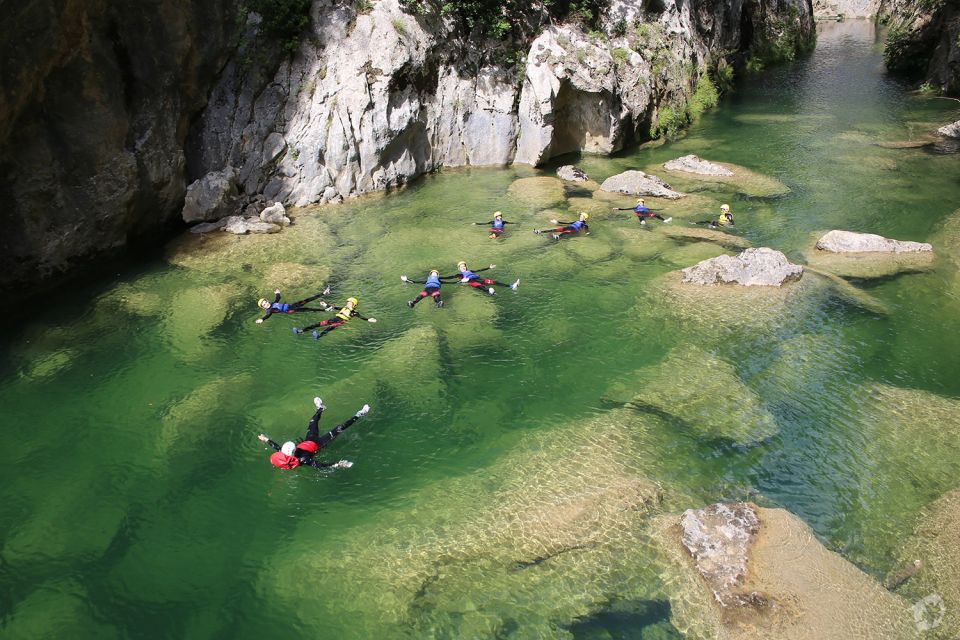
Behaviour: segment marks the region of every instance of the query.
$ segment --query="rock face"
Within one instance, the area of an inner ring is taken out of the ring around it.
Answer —
[[[719,165],[704,160],[693,154],[691,154],[674,160],[669,161],[663,165],[667,170],[678,171],[710,176],[725,176],[730,177],[734,175],[733,172]]]
[[[814,15],[818,17],[825,16],[833,16],[842,15],[846,18],[861,19],[875,17],[881,0],[814,0],[813,5]]]
[[[282,226],[288,226],[292,223],[286,215],[285,207],[280,203],[275,203],[267,207],[259,213],[259,219],[264,222]]]
[[[557,177],[562,180],[570,182],[586,182],[590,180],[589,176],[584,172],[578,168],[572,165],[564,165],[557,169]]]
[[[659,197],[670,199],[680,199],[684,194],[673,191],[667,183],[657,177],[638,170],[630,170],[607,178],[601,185],[601,190],[611,192]]]
[[[820,544],[805,523],[782,509],[764,509],[748,503],[715,504],[677,516],[665,516],[654,524],[653,538],[672,565],[662,577],[671,601],[672,624],[686,637],[739,640],[769,638],[800,640],[879,638],[894,640],[916,637],[912,613],[907,602],[885,590],[878,582]]]
[[[933,247],[929,244],[910,241],[903,241],[888,239],[878,235],[838,230],[832,230],[820,238],[816,244],[816,249],[837,253],[887,252],[898,253],[921,252],[931,252]]]
[[[698,6],[673,1],[646,3],[612,0],[601,21],[608,41],[589,37],[573,26],[550,26],[546,11],[531,5],[529,22],[536,36],[521,67],[498,66],[484,52],[492,50],[459,22],[429,12],[415,16],[403,12],[399,0],[380,0],[359,15],[351,2],[313,1],[310,24],[294,56],[282,51],[265,20],[253,12],[240,24],[237,3],[158,0],[146,7],[118,6],[92,0],[14,0],[5,9],[7,38],[0,44],[0,53],[8,62],[0,90],[0,155],[4,235],[0,242],[0,288],[63,273],[75,262],[124,247],[132,239],[156,237],[158,230],[179,225],[187,184],[234,166],[241,208],[256,195],[289,206],[324,202],[399,185],[441,166],[541,163],[560,153],[578,150],[607,153],[648,137],[662,110],[682,111],[696,81],[683,69],[712,67],[726,52],[759,50],[782,40],[800,49],[813,39],[813,20],[806,0],[759,3],[724,2]],[[214,213],[188,210],[190,220],[208,219]]]
[[[236,181],[236,173],[231,166],[222,171],[212,172],[191,184],[187,189],[182,215],[184,222],[188,223],[216,221],[233,213],[239,201],[239,194]]]
[[[956,62],[960,57],[960,7],[955,2],[917,2],[913,0],[879,0],[878,16],[889,22],[894,37],[887,39],[884,55],[888,69],[929,83],[950,95],[956,95],[960,90],[960,67]]]
[[[958,121],[940,128],[937,132],[941,135],[947,137],[951,138],[960,139],[960,121]]]
[[[790,263],[784,254],[773,249],[760,247],[747,249],[737,256],[718,256],[682,270],[684,283],[704,285],[721,284],[736,284],[746,286],[773,286],[778,287],[787,282],[798,280],[804,271],[802,266]]]

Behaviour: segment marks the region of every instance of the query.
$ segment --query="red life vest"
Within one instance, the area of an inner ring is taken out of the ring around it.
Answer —
[[[297,449],[302,450],[309,453],[316,453],[319,449],[318,443],[311,441],[307,440],[301,442],[297,445]]]
[[[279,451],[274,453],[270,457],[270,463],[279,468],[284,469],[293,469],[300,465],[300,460],[295,456],[289,456]]]

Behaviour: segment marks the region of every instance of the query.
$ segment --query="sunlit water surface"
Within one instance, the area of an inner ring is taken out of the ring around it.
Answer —
[[[0,628],[4,637],[467,637],[571,634],[576,637],[675,637],[656,567],[601,552],[561,571],[510,546],[511,524],[543,496],[563,495],[572,481],[604,463],[603,449],[576,449],[580,437],[610,449],[663,487],[664,512],[735,498],[786,508],[810,524],[824,544],[881,578],[920,508],[957,484],[958,458],[953,439],[886,440],[871,409],[871,393],[889,386],[960,398],[960,289],[954,264],[942,259],[928,272],[853,282],[888,313],[817,292],[769,322],[703,323],[670,310],[658,284],[666,273],[724,252],[714,244],[671,241],[654,225],[641,230],[629,212],[601,214],[609,205],[631,206],[629,197],[595,207],[591,235],[556,243],[530,232],[554,216],[569,220],[589,190],[515,198],[507,189],[515,179],[552,174],[521,168],[445,170],[397,193],[358,199],[336,208],[300,212],[296,225],[278,236],[238,239],[223,253],[174,245],[162,259],[119,273],[115,279],[36,301],[4,337],[0,390],[6,444],[0,453]],[[688,153],[744,166],[783,181],[792,191],[780,198],[749,198],[732,187],[673,181],[702,198],[702,210],[676,209],[673,225],[687,226],[730,201],[742,237],[800,260],[815,231],[844,227],[909,240],[931,240],[960,201],[958,157],[922,149],[887,149],[875,142],[911,140],[959,116],[953,102],[916,96],[885,75],[870,25],[850,23],[828,28],[812,57],[752,79],[679,142],[609,158],[582,158],[577,163],[598,181],[629,168],[645,168]],[[705,433],[699,421],[641,409],[643,429],[601,430],[633,392],[701,387],[697,362],[669,371],[655,367],[675,349],[693,347],[732,368],[734,384],[709,389],[703,422],[748,396],[771,421],[773,434],[751,443]],[[302,435],[316,394],[326,400],[328,428],[368,402],[373,411],[324,453],[356,462],[352,470],[278,472],[255,437],[262,430],[280,441]],[[338,301],[355,294],[377,325],[354,321],[317,342],[290,332],[300,317],[276,317],[257,327],[254,301],[281,285],[289,301],[313,292],[328,280]],[[405,304],[420,288],[400,283],[401,273],[420,280],[431,267],[450,273],[461,258],[477,267],[496,262],[493,277],[522,285],[489,298],[457,284],[444,286],[445,309]],[[518,224],[497,242],[469,222],[487,220],[496,208]]]

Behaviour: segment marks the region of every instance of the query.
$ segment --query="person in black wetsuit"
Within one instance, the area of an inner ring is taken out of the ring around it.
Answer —
[[[418,281],[409,279],[406,275],[401,275],[401,280],[405,283],[413,283],[424,284],[424,289],[413,299],[407,302],[408,306],[412,308],[422,300],[428,296],[433,298],[435,305],[438,309],[443,307],[443,302],[440,296],[440,290],[442,283],[438,270],[430,270],[428,277],[425,281]]]
[[[505,230],[503,225],[511,224],[515,224],[515,223],[503,220],[503,215],[501,211],[495,211],[493,220],[484,222],[474,222],[473,225],[491,225],[489,238],[494,239],[499,237]]]
[[[721,212],[718,218],[694,222],[691,224],[705,224],[714,229],[720,226],[727,226],[731,227],[734,226],[734,221],[728,204],[723,204],[720,208]]]
[[[460,261],[457,266],[459,273],[454,275],[441,277],[440,280],[444,281],[452,279],[458,279],[462,283],[472,287],[478,290],[484,289],[487,294],[492,296],[496,294],[495,290],[491,285],[495,285],[507,287],[513,290],[517,290],[520,281],[518,278],[514,283],[510,284],[484,278],[476,274],[497,267],[492,264],[488,267],[480,269],[475,272],[468,269],[465,261]]]
[[[333,317],[302,328],[293,327],[293,334],[301,334],[306,331],[320,327],[324,327],[322,331],[312,331],[311,335],[316,340],[349,321],[353,317],[357,317],[368,322],[373,323],[378,321],[374,318],[368,318],[355,311],[359,303],[358,298],[352,297],[347,299],[346,305],[337,312]]]
[[[551,223],[561,225],[552,230],[551,234],[554,239],[558,240],[565,235],[578,233],[582,230],[585,234],[589,234],[589,227],[586,222],[589,218],[589,214],[580,211],[578,221],[568,222],[562,222],[552,218]],[[534,229],[534,233],[540,234],[546,230]]]
[[[673,217],[665,219],[657,213],[647,207],[646,207],[644,198],[638,198],[635,208],[612,208],[616,211],[621,211],[630,210],[634,211],[641,225],[645,224],[647,218],[655,218],[665,223],[669,223]]]
[[[274,313],[289,314],[304,312],[324,312],[332,310],[334,308],[322,300],[318,303],[322,308],[309,308],[304,305],[330,293],[330,288],[326,287],[322,292],[310,297],[289,304],[280,302],[281,298],[281,290],[275,289],[275,301],[271,303],[265,299],[261,298],[257,303],[259,307],[266,310],[266,314],[263,317],[256,320],[256,324],[261,324]]]
[[[314,397],[316,411],[309,423],[305,437],[298,445],[291,441],[286,442],[281,446],[264,434],[259,434],[258,439],[272,447],[276,451],[270,457],[270,463],[280,469],[293,469],[302,465],[318,468],[348,468],[353,465],[349,461],[341,460],[336,463],[326,463],[315,460],[314,456],[323,448],[333,441],[336,437],[368,412],[370,407],[366,404],[350,418],[322,436],[319,435],[319,421],[325,407],[320,397]]]

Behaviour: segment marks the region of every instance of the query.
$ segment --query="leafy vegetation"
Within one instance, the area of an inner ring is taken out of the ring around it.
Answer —
[[[291,52],[295,50],[299,44],[299,38],[304,29],[309,25],[312,0],[245,0],[242,6],[241,15],[245,15],[250,12],[254,12],[262,16],[263,20],[262,26],[264,35],[279,42],[284,50]]]
[[[667,105],[660,109],[656,122],[652,124],[650,131],[651,138],[658,138],[662,137],[673,138],[689,125],[694,122],[706,111],[716,106],[719,100],[719,91],[709,74],[704,73],[698,77],[695,89],[686,105],[682,108]]]

